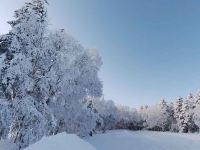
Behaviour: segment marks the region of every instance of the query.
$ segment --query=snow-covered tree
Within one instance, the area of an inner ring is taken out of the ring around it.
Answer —
[[[96,130],[101,130],[106,131],[104,130],[120,129],[124,129],[137,130],[142,128],[142,124],[141,119],[136,109],[125,106],[120,105],[118,106],[111,100],[105,100],[102,98],[93,98],[92,101],[92,107],[94,108],[94,112],[96,112],[99,116],[99,118],[97,120]]]
[[[8,125],[9,130],[8,137],[12,139],[13,142],[18,144],[20,148],[27,146],[31,143],[35,142],[43,136],[46,128],[44,128],[48,115],[50,116],[47,108],[45,105],[45,100],[42,94],[41,90],[37,84],[42,77],[40,73],[41,68],[38,62],[42,60],[44,47],[43,43],[45,39],[45,35],[47,28],[47,20],[46,7],[45,9],[46,2],[42,0],[33,0],[30,2],[25,4],[22,8],[15,11],[15,20],[9,22],[12,28],[9,33],[11,37],[12,36],[10,44],[6,53],[6,57],[4,61],[1,69],[1,73],[0,78],[1,84],[0,84],[3,95],[2,97],[8,101],[12,106],[13,115],[13,119],[9,127]],[[34,97],[32,93],[35,93]]]
[[[10,129],[9,128],[10,125],[13,119],[14,114],[12,113],[15,113],[11,110],[13,110],[12,104],[8,103],[6,100],[0,99],[1,103],[0,101],[0,139],[6,139],[8,135]]]
[[[176,130],[180,132],[186,132],[186,124],[184,122],[184,114],[183,109],[184,111],[183,106],[183,98],[179,97],[181,98],[178,98],[175,104],[174,109],[174,116],[176,120]]]
[[[147,123],[148,111],[148,107],[150,106],[147,105],[145,106],[141,106],[138,112],[139,112],[140,120],[141,118],[141,123],[143,128],[147,128]]]
[[[184,132],[196,132],[197,130],[197,126],[194,121],[193,114],[194,116],[194,107],[195,109],[194,99],[192,95],[193,94],[189,94],[185,101],[184,101],[182,109],[184,121]]]
[[[4,35],[0,35],[0,55],[4,53],[8,50],[8,48],[10,45],[12,40],[12,36],[10,34],[6,34]]]
[[[193,111],[193,120],[194,122],[197,126],[197,131],[199,131],[200,127],[200,92],[198,92],[195,98],[195,105]]]
[[[198,91],[194,101],[195,101],[195,107],[196,105],[196,104],[200,104],[200,91]]]
[[[50,82],[53,95],[49,98],[48,103],[57,121],[58,126],[55,132],[62,132],[64,131],[72,133],[76,133],[81,135],[87,131],[95,128],[95,123],[87,122],[88,121],[83,121],[84,117],[88,115],[86,111],[88,111],[83,106],[83,101],[85,97],[90,96],[96,97],[100,97],[102,93],[102,85],[98,77],[98,72],[100,68],[100,65],[97,65],[97,61],[101,61],[96,59],[100,55],[96,56],[92,55],[89,51],[83,48],[78,41],[76,41],[73,37],[61,30],[53,32],[49,35],[49,41],[48,45],[51,45],[50,50],[56,54],[51,55],[56,58],[52,58],[54,64],[51,68],[51,73],[49,75]],[[93,127],[89,126],[93,124]],[[81,129],[82,127],[87,129]],[[48,86],[45,85],[44,88]],[[83,125],[85,122],[85,127]],[[86,124],[90,123],[90,125]]]
[[[162,131],[169,131],[171,129],[171,125],[174,119],[173,116],[173,110],[170,104],[166,104],[168,103],[163,99],[164,100],[161,100],[159,104],[163,113],[163,116],[165,116],[162,120]]]
[[[48,30],[48,22],[46,6],[46,0],[32,0],[24,5],[21,9],[15,11],[15,20],[9,22],[12,28],[10,31],[9,35],[12,36],[9,46],[5,53],[5,59],[1,65],[0,82],[0,90],[1,98],[6,100],[12,107],[11,111],[13,112],[6,128],[2,134],[2,137],[8,137],[21,148],[25,147],[38,140],[45,135],[49,135],[64,131],[72,133],[76,133],[80,135],[87,134],[96,127],[96,115],[83,103],[83,99],[88,96],[96,97],[100,97],[102,93],[102,84],[98,77],[98,72],[101,65],[101,59],[96,50],[87,50],[82,47],[80,43],[71,36],[62,30],[52,32]]]
[[[175,116],[175,107],[174,109],[175,106],[173,102],[171,102],[168,104],[169,114],[169,118],[170,116],[169,120],[171,124],[170,127],[170,131],[173,132],[177,132],[177,124]]]
[[[160,103],[149,107],[148,109],[146,123],[147,123],[147,127],[145,128],[152,130],[164,131],[168,131],[170,130],[170,126],[171,124],[169,107],[166,102],[165,100],[161,100]]]
[[[118,111],[116,106],[112,100],[104,100],[103,98],[99,98],[97,99],[93,99],[92,104],[93,102],[93,106],[96,110],[102,120],[99,121],[99,125],[96,127],[98,127],[97,130],[104,130],[102,131],[108,130],[115,129],[118,121]]]
[[[127,107],[128,106],[124,106],[120,105],[122,106],[117,106],[118,114],[118,119],[117,123],[116,128],[120,129],[124,129],[137,130],[142,128],[141,123],[142,123],[138,113],[136,109]]]

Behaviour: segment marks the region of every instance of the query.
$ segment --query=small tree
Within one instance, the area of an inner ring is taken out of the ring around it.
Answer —
[[[183,109],[184,111],[183,106],[183,100],[180,96],[180,99],[179,97],[175,104],[174,109],[175,109],[174,112],[174,116],[176,120],[177,131],[181,132],[185,132],[187,131],[186,126],[186,124],[184,122],[184,113]]]
[[[195,102],[194,106],[195,104],[193,111],[193,120],[197,127],[197,131],[199,131],[200,125],[200,115],[199,117],[200,111],[200,92],[198,92],[196,97],[195,98]]]
[[[182,109],[183,113],[184,121],[184,129],[185,127],[184,131],[187,132],[196,132],[198,128],[194,121],[194,110],[195,106],[194,103],[194,99],[192,95],[193,94],[189,94],[186,100],[184,101]]]

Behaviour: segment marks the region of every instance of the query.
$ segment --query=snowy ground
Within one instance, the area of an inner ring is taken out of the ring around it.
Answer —
[[[26,150],[97,150],[90,145],[90,144],[85,141],[84,141],[77,136],[75,135],[63,133],[60,134],[55,136],[47,137],[49,138],[44,138],[40,141],[37,143],[30,146],[29,148],[25,149]]]
[[[140,131],[134,132],[123,130],[118,131],[111,131],[104,134],[99,134],[92,137],[89,137],[83,140],[74,135],[67,135],[63,133],[54,137],[46,138],[35,144],[25,150],[200,150],[200,135],[196,134],[184,134],[168,133],[156,132]]]
[[[87,141],[97,149],[95,150],[200,150],[200,135],[194,134],[184,134],[168,133],[158,132],[140,131],[134,132],[123,130],[121,131],[112,131],[105,134],[100,134],[93,137],[87,139],[86,141]]]

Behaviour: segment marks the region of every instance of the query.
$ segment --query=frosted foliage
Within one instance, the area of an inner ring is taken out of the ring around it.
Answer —
[[[198,106],[194,109],[194,121],[196,125],[198,125],[199,128],[200,126],[200,105],[196,105]]]
[[[83,103],[83,99],[88,96],[97,97],[102,96],[102,84],[98,77],[98,72],[101,65],[101,59],[98,53],[92,53],[81,46],[81,44],[63,30],[51,31],[48,28],[48,20],[45,0],[32,0],[21,8],[15,11],[15,20],[9,22],[12,28],[9,34],[12,38],[7,50],[0,60],[1,64],[0,83],[0,97],[2,100],[0,104],[2,115],[0,118],[1,124],[0,129],[2,138],[8,139],[18,145],[20,149],[25,147],[39,140],[45,135],[57,134],[59,132],[65,132],[76,133],[82,136],[87,135],[95,128],[97,115]]]
[[[194,121],[197,126],[198,124],[199,129],[200,127],[200,90],[197,94],[197,96],[195,98],[195,107],[193,111],[194,115]]]
[[[9,127],[13,119],[14,114],[12,105],[8,103],[8,102],[4,100],[0,100],[1,104],[0,102],[0,115],[1,113],[0,118],[0,136],[2,139],[6,139],[8,135],[9,131]]]
[[[198,130],[198,126],[195,124],[194,119],[194,115],[195,101],[192,95],[191,94],[186,98],[187,99],[183,101],[183,99],[181,98],[178,99],[175,105],[174,116],[176,121],[177,131],[182,132],[196,132]]]
[[[16,100],[13,104],[14,110],[13,110],[15,113],[12,119],[12,121],[10,125],[10,128],[8,136],[9,139],[12,139],[13,143],[18,143],[16,144],[21,146],[19,147],[25,147],[37,141],[42,138],[42,137],[45,133],[46,118],[39,112],[37,110],[34,106],[33,101],[32,103],[31,96],[29,99],[27,96],[26,101]]]
[[[148,128],[161,128],[161,130],[165,130],[163,129],[168,120],[169,116],[169,114],[167,114],[167,110],[164,108],[162,108],[160,104],[158,104],[153,106],[152,106],[148,108],[148,116],[147,114],[146,122],[148,126]]]
[[[16,20],[9,22],[12,27],[10,34],[12,35],[12,39],[11,43],[6,52],[6,57],[4,60],[1,75],[1,86],[2,92],[4,96],[3,98],[8,100],[9,105],[12,106],[10,110],[13,114],[12,115],[12,121],[8,122],[8,126],[7,127],[9,130],[7,137],[21,148],[25,147],[41,138],[46,134],[45,126],[49,126],[47,120],[50,121],[48,116],[51,116],[48,111],[48,108],[46,107],[43,95],[39,89],[39,85],[37,85],[41,78],[41,76],[38,72],[41,70],[40,65],[41,59],[44,55],[44,44],[43,44],[47,27],[45,4],[43,1],[35,0],[27,3],[19,10],[15,11],[15,18]],[[42,97],[38,97],[39,93]],[[38,99],[35,99],[36,96]],[[33,93],[35,94],[33,97]]]
[[[139,115],[141,119],[142,125],[143,127],[147,127],[147,125],[146,121],[148,116],[147,117],[148,113],[148,106],[143,107],[145,106],[141,106],[139,110]]]
[[[136,109],[125,106],[120,105],[122,106],[117,106],[117,113],[118,115],[116,128],[123,129],[137,130],[141,128],[139,124],[140,124],[141,120],[140,115],[139,115],[137,110]]]
[[[134,130],[138,129],[138,125],[141,120],[139,115],[136,109],[133,109],[126,106],[118,106],[111,100],[105,100],[102,98],[91,98],[92,104],[95,111],[96,112],[98,113],[100,118],[97,119],[97,123],[96,130],[101,130],[106,131],[104,130],[119,129],[130,129]]]
[[[93,99],[93,105],[94,107],[97,111],[101,118],[102,118],[103,122],[100,121],[101,125],[97,127],[101,130],[107,130],[114,129],[116,126],[118,119],[117,108],[113,101],[111,100],[95,99]]]
[[[176,130],[182,132],[183,128],[182,129],[183,125],[183,120],[184,122],[183,115],[183,108],[182,110],[183,106],[183,100],[184,99],[180,98],[176,101],[174,108],[174,117],[176,121],[176,127],[177,125],[176,129],[177,128]]]
[[[123,119],[125,122],[130,122],[128,121],[133,122],[134,121],[138,122],[139,121],[138,118],[139,120],[138,116],[137,111],[136,109],[131,109],[130,107],[126,106],[118,106],[118,110],[119,120]]]
[[[57,127],[56,132],[60,132],[64,131],[69,132],[74,132],[78,134],[83,135],[81,132],[87,133],[95,127],[95,123],[91,123],[96,121],[92,121],[95,117],[92,112],[88,112],[87,108],[84,108],[82,101],[87,95],[94,96],[101,96],[102,88],[101,82],[99,80],[97,75],[99,68],[95,66],[95,60],[91,58],[85,49],[75,40],[69,35],[63,31],[56,31],[51,33],[49,37],[50,41],[51,49],[47,49],[50,53],[51,59],[54,64],[51,68],[50,75],[48,76],[53,77],[50,82],[52,90],[54,94],[52,96],[49,100],[49,104],[51,108],[57,119],[57,123],[62,125],[59,127]],[[83,125],[84,121],[86,124],[91,118],[91,122],[89,124]],[[44,88],[49,86],[44,85]],[[54,53],[52,56],[52,51]],[[84,129],[80,129],[83,127]]]

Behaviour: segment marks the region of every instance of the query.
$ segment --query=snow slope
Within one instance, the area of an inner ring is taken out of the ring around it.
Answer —
[[[95,148],[94,148],[88,143],[79,138],[78,136],[70,134],[67,135],[66,133],[62,133],[54,136],[44,138],[40,141],[35,144],[34,144],[24,150],[95,150]]]
[[[117,130],[115,131],[110,131],[104,134],[99,134],[92,137],[88,137],[83,140],[74,135],[68,135],[64,133],[57,135],[52,137],[44,138],[39,142],[33,145],[25,150],[200,150],[200,135],[196,134],[183,134],[169,133],[157,132],[139,131],[135,132],[123,130]]]

